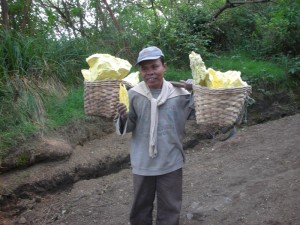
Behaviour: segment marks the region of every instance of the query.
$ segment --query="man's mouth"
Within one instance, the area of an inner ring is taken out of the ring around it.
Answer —
[[[153,81],[157,79],[153,77],[152,77],[147,78],[148,81]]]

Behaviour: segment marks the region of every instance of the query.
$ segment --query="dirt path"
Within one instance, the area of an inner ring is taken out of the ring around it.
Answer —
[[[186,149],[187,161],[184,170],[184,197],[182,209],[181,224],[188,225],[300,225],[300,114],[278,120],[241,129],[234,137],[224,142],[216,142],[212,140],[204,140],[197,143],[195,139],[200,135],[190,131],[189,136],[195,138],[184,143],[196,143],[196,145]],[[132,194],[131,173],[128,164],[128,155],[129,135],[121,139],[114,134],[109,134],[102,139],[89,142],[82,146],[78,145],[66,160],[31,167],[30,170],[16,171],[0,175],[2,199],[10,193],[19,193],[19,199],[9,212],[9,204],[5,206],[0,216],[1,224],[31,224],[35,225],[50,224],[64,225],[68,224],[77,225],[87,224],[116,225],[128,224],[128,216],[130,208]],[[62,141],[47,144],[65,146],[64,151],[70,151],[70,147]],[[112,166],[116,168],[115,173],[101,177]],[[52,194],[43,194],[48,184],[49,190],[60,189]],[[12,210],[22,212],[20,215]]]

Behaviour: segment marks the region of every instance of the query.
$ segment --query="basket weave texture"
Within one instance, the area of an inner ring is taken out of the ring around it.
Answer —
[[[251,86],[238,87],[230,88],[211,88],[205,87],[198,85],[193,85],[193,89],[195,102],[196,120],[197,124],[208,126],[220,127],[229,126],[235,124],[239,117],[239,116],[243,109],[245,101],[246,96],[250,94],[252,89]]]
[[[121,80],[102,80],[100,81],[95,81],[91,82],[87,81],[84,82],[84,106],[85,114],[92,116],[97,116],[109,118],[113,118],[117,113],[116,107],[119,100],[119,93],[120,83],[125,84],[128,88],[133,87],[129,83]]]

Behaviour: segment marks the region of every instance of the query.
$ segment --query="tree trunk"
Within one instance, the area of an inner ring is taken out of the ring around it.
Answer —
[[[97,4],[97,21],[96,19],[97,24],[96,26],[98,29],[98,22],[100,18],[101,21],[102,28],[103,30],[107,29],[108,25],[107,27],[107,19],[102,9],[101,3],[99,1]]]
[[[122,28],[115,17],[112,10],[111,9],[109,5],[106,0],[102,0],[102,1],[106,7],[107,11],[108,11],[111,18],[115,27],[120,35],[121,36],[123,36],[123,30]],[[123,37],[123,41],[125,50],[126,53],[130,53],[130,49],[128,41]]]
[[[7,30],[9,27],[9,20],[8,7],[7,0],[1,0],[1,6],[2,12],[1,10],[2,24],[4,29]]]
[[[26,29],[26,25],[28,25],[29,13],[31,8],[32,0],[26,0],[26,1],[23,11],[23,15],[21,29],[23,33],[24,33]]]
[[[84,26],[84,15],[85,17],[83,10],[81,10],[79,17],[80,23],[79,31],[80,31],[82,37],[85,37],[86,36]],[[76,0],[76,3],[77,7],[82,9],[80,4],[80,1],[78,0]]]

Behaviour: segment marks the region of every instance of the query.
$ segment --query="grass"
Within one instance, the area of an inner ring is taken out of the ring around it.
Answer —
[[[17,146],[20,141],[24,141],[28,135],[33,134],[36,130],[36,124],[27,122],[23,122],[15,125],[10,125],[9,130],[3,131],[0,134],[0,161],[6,157],[9,153],[9,149],[14,146]]]
[[[70,88],[68,92],[68,95],[64,98],[59,99],[55,96],[50,97],[47,101],[46,106],[46,111],[48,118],[46,125],[53,128],[65,125],[73,120],[84,118],[85,114],[84,113],[83,103],[84,105],[83,96],[83,87],[81,86],[78,88]]]
[[[167,70],[165,74],[165,79],[169,81],[178,81],[183,80],[192,79],[192,75],[190,70],[179,70],[175,68],[173,67],[175,66],[168,66]]]

